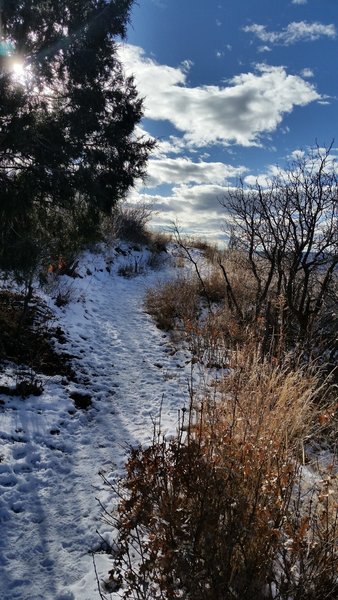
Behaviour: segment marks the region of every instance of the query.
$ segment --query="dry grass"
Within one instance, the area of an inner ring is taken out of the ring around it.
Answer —
[[[148,290],[145,299],[145,306],[148,313],[152,315],[159,328],[175,332],[180,337],[186,340],[193,355],[206,364],[217,366],[226,366],[228,351],[243,343],[248,334],[246,327],[237,320],[229,309],[226,300],[226,290],[224,278],[219,267],[211,266],[203,277],[203,286],[196,275],[180,276],[175,280],[157,286]]]
[[[301,441],[305,440],[313,424],[317,422],[318,404],[313,401],[319,394],[319,385],[318,374],[308,368],[291,369],[286,360],[280,365],[274,361],[262,360],[260,352],[249,344],[231,354],[230,365],[231,369],[228,375],[222,380],[221,389],[224,400],[219,408],[221,421],[228,422],[231,418],[231,428],[235,427],[239,431],[243,429],[241,434],[244,440],[248,431],[251,438],[254,432],[255,439],[253,441],[256,447],[260,440],[264,440],[264,444],[272,442],[280,446],[284,444],[293,446],[293,440]]]
[[[203,278],[204,285],[204,289],[201,289],[201,294],[207,296],[211,303],[219,304],[225,301],[226,295],[226,290],[224,278],[220,269],[215,267],[213,267],[208,270],[208,272]]]
[[[228,362],[228,353],[233,341],[234,337],[239,335],[239,330],[234,320],[225,318],[226,314],[224,306],[209,311],[206,306],[205,293],[211,298],[219,303],[222,295],[222,281],[214,270],[209,278],[205,278],[205,287],[202,288],[197,277],[193,276],[179,277],[175,280],[164,284],[160,284],[154,288],[148,290],[145,299],[145,306],[148,313],[152,315],[157,325],[161,329],[172,332],[176,340],[181,339],[185,340],[195,359],[208,366],[224,368]]]
[[[305,440],[312,435],[318,421],[318,380],[310,370],[291,371],[286,363],[283,367],[261,361],[256,354],[245,359],[240,353],[235,359],[233,372],[224,379],[218,393],[198,404],[192,395],[190,410],[182,415],[181,428],[175,440],[166,442],[157,431],[152,447],[132,450],[127,466],[127,475],[122,487],[117,519],[119,537],[116,567],[111,573],[111,581],[124,581],[123,598],[174,600],[183,597],[187,600],[264,600],[315,600],[319,599],[335,600],[338,591],[337,574],[338,563],[337,540],[337,494],[332,467],[310,488],[304,484],[304,477],[297,458]],[[135,565],[132,554],[139,556]]]
[[[149,230],[149,243],[150,249],[154,252],[166,252],[168,244],[171,242],[172,238],[171,234],[167,232],[162,232],[151,230]]]
[[[189,240],[187,240],[187,244],[201,251],[206,260],[208,260],[211,264],[216,262],[218,257],[221,252],[219,248],[216,243],[213,243],[201,238],[194,237]]]
[[[172,330],[176,327],[182,326],[182,322],[196,319],[199,313],[199,307],[198,302],[199,298],[198,291],[198,284],[194,279],[182,277],[180,277],[175,280],[167,283],[161,284],[147,291],[145,299],[145,307],[147,312],[153,316],[158,327],[165,330]]]

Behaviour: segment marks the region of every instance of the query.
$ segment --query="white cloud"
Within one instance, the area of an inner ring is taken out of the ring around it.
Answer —
[[[302,77],[306,78],[310,78],[314,77],[314,73],[312,69],[308,68],[304,68],[301,72]]]
[[[271,48],[269,46],[265,45],[264,46],[260,46],[258,49],[258,50],[260,53],[271,52]]]
[[[305,151],[300,149],[296,149],[291,153],[290,158],[293,160],[297,160],[301,159],[305,157]]]
[[[307,4],[307,0],[292,0],[292,4],[300,5],[304,5]]]
[[[181,66],[175,68],[167,65],[161,65],[146,56],[141,48],[130,45],[123,45],[119,52],[127,72],[135,76],[136,84],[141,96],[145,96],[145,116],[154,120],[169,121],[179,131],[183,133],[184,141],[191,146],[201,147],[214,143],[228,145],[233,142],[243,146],[261,145],[261,135],[274,131],[282,121],[284,115],[291,112],[297,106],[304,106],[321,98],[312,84],[297,76],[288,74],[285,68],[265,65],[258,65],[255,72],[251,72],[239,74],[223,86],[206,86],[188,87],[187,82],[186,62],[184,70]]]
[[[217,184],[224,184],[228,178],[239,177],[248,170],[244,167],[235,167],[219,162],[207,162],[203,161],[195,162],[188,158],[180,157],[178,158],[165,158],[154,160],[150,160],[148,164],[147,174],[148,174],[146,183],[148,187],[155,187],[164,184],[181,184],[185,183],[208,184],[212,183]]]
[[[164,196],[138,193],[134,191],[129,201],[150,204],[155,212],[152,219],[152,225],[156,228],[170,229],[175,221],[182,227],[182,231],[191,234],[202,235],[215,241],[224,239],[225,235],[223,230],[226,216],[226,210],[221,206],[220,201],[224,198],[229,187],[215,184],[206,184],[204,185],[181,185],[174,187],[170,195]]]
[[[152,195],[143,189],[134,189],[131,193],[130,201],[151,204],[155,212],[152,221],[154,227],[167,229],[176,221],[182,225],[184,232],[204,236],[213,240],[225,240],[224,227],[227,216],[227,212],[220,202],[225,199],[230,189],[234,189],[233,185],[229,186],[226,182],[222,182],[222,169],[219,163],[213,163],[215,181],[212,183],[203,178],[205,174],[202,167],[201,173],[196,173],[189,179],[190,183],[184,179],[184,173],[180,169],[178,160],[173,170],[177,183],[173,186],[172,190],[165,195]],[[244,178],[244,184],[254,186],[258,183],[263,187],[270,185],[272,180],[279,174],[287,173],[281,166],[271,164],[255,175],[248,173]],[[296,148],[290,155],[285,158],[285,162],[291,167],[295,163],[305,157],[306,151]],[[338,169],[338,148],[333,148],[328,164]],[[165,164],[164,169],[163,179],[168,179]],[[161,167],[159,163],[158,178],[162,177]],[[326,148],[318,148],[319,152],[324,153]],[[225,169],[234,169],[230,166],[223,165]],[[315,169],[317,159],[315,154],[314,159]],[[194,170],[194,164],[189,163],[190,167]],[[198,184],[199,177],[202,182]]]
[[[173,188],[173,195],[177,200],[176,206],[182,210],[182,203],[188,203],[192,208],[193,212],[206,213],[206,215],[214,218],[221,214],[222,216],[224,213],[224,207],[219,203],[224,197],[229,187],[213,184],[206,184],[204,185],[197,185],[193,186],[183,185]],[[191,215],[196,218],[195,214]]]
[[[337,34],[336,28],[334,24],[330,24],[326,25],[318,22],[299,21],[290,23],[286,28],[279,32],[271,31],[267,31],[266,26],[259,24],[254,24],[244,27],[244,31],[248,33],[252,33],[262,41],[268,43],[287,46],[302,41],[308,42],[317,40],[322,37],[335,38]]]
[[[249,175],[244,178],[244,184],[248,186],[253,186],[260,185],[261,187],[265,187],[270,185],[272,181],[278,174],[282,172],[280,168],[275,165],[269,165],[266,170],[266,171],[257,175]]]
[[[183,60],[181,63],[181,67],[183,72],[186,73],[188,73],[190,69],[193,65],[194,64],[193,61],[189,60]]]
[[[175,155],[180,154],[185,147],[184,141],[180,138],[171,135],[168,139],[158,140],[154,149],[152,152],[152,157],[158,158],[162,158],[167,156],[171,154]]]
[[[288,174],[293,171],[299,173],[299,166],[302,162],[304,158],[306,162],[307,166],[312,168],[313,172],[317,170],[320,166],[322,157],[326,156],[327,148],[318,146],[318,148],[296,149],[292,151],[289,155],[285,157],[285,167],[283,168],[277,165],[268,165],[265,170],[256,175],[249,174],[243,178],[244,184],[251,186],[255,186],[257,183],[263,187],[269,186],[276,177],[281,176],[287,178]],[[326,161],[326,167],[335,171],[338,172],[338,148],[333,148]]]

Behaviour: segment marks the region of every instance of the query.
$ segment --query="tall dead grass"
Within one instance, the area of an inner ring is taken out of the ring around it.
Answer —
[[[126,477],[119,491],[121,497],[116,518],[118,533],[115,567],[110,574],[112,581],[124,581],[121,597],[148,600],[184,598],[188,600],[301,600],[336,600],[338,591],[337,505],[338,497],[335,472],[332,465],[319,475],[314,469],[310,480],[301,464],[304,445],[318,427],[320,413],[317,400],[319,389],[317,376],[308,369],[291,370],[286,362],[283,366],[262,361],[258,355],[239,353],[234,359],[232,372],[222,380],[213,397],[207,397],[198,404],[193,393],[189,410],[182,413],[180,427],[175,440],[166,441],[158,430],[150,447],[133,449],[126,467]]]
[[[239,344],[243,344],[248,334],[246,326],[238,321],[230,311],[226,301],[226,290],[223,277],[219,268],[212,266],[206,272],[203,278],[203,287],[195,274],[182,276],[170,282],[161,283],[147,291],[145,298],[145,309],[154,319],[158,327],[165,330],[174,332],[175,336],[185,340],[193,355],[200,362],[206,365],[224,367],[228,362],[228,353]]]
[[[184,322],[198,319],[200,313],[198,285],[194,278],[181,276],[171,282],[161,283],[147,291],[145,298],[145,307],[147,312],[152,315],[158,327],[168,331],[178,327],[182,328],[182,323]]]
[[[288,357],[280,364],[275,361],[263,360],[259,351],[254,345],[247,344],[242,348],[231,354],[230,371],[222,380],[221,385],[222,396],[227,399],[218,406],[219,417],[222,422],[223,416],[229,423],[229,419],[236,420],[236,428],[243,428],[243,437],[247,427],[251,434],[255,434],[255,445],[260,439],[277,441],[280,446],[291,444],[293,449],[293,440],[303,440],[312,429],[312,425],[316,423],[318,404],[314,401],[320,394],[319,378],[314,369],[306,368],[300,366],[294,370],[289,364]]]
[[[236,332],[236,324],[232,321],[225,318],[224,312],[216,307],[210,311],[205,300],[205,289],[211,294],[210,290],[214,279],[205,279],[206,286],[202,288],[196,276],[180,276],[176,280],[162,284],[148,290],[145,297],[145,307],[147,312],[152,315],[157,325],[161,329],[173,332],[176,340],[180,339],[186,341],[195,360],[211,367],[225,367],[228,362],[228,352]],[[218,297],[218,289],[213,288],[213,298]]]

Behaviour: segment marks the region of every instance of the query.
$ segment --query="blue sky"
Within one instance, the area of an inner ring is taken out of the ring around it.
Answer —
[[[223,237],[223,215],[219,200],[229,187],[235,185],[240,177],[250,184],[260,175],[271,173],[277,164],[282,166],[297,152],[315,144],[326,145],[337,137],[338,55],[338,1],[333,0],[140,0],[133,10],[127,41],[120,49],[126,72],[134,75],[140,95],[144,97],[145,115],[141,129],[160,140],[149,163],[147,183],[133,191],[132,200],[152,201],[157,212],[153,223],[166,228],[174,219],[187,231],[215,239]]]

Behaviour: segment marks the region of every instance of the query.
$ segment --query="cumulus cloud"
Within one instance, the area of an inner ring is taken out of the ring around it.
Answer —
[[[183,231],[190,234],[202,235],[215,241],[224,239],[224,225],[227,214],[225,209],[219,202],[224,198],[229,188],[225,185],[211,184],[192,185],[182,184],[173,187],[172,191],[166,195],[152,195],[148,193],[134,190],[130,202],[150,204],[155,212],[152,219],[152,224],[156,229],[160,228],[169,229],[175,221],[181,226]]]
[[[181,138],[174,136],[168,136],[170,137],[167,139],[156,140],[156,145],[152,153],[152,157],[160,158],[165,157],[169,155],[176,155],[180,154],[185,147],[185,143]]]
[[[282,169],[275,165],[269,165],[266,169],[266,171],[255,175],[249,175],[244,178],[244,184],[248,186],[254,186],[258,185],[264,188],[270,185],[272,181],[277,175],[283,173]]]
[[[305,151],[301,149],[297,149],[292,152],[291,151],[290,158],[293,160],[298,160],[304,158],[305,154]]]
[[[183,178],[183,172],[179,171],[179,160],[172,172],[176,172],[177,182],[171,189],[164,194],[151,194],[145,189],[133,189],[130,198],[131,203],[140,203],[150,204],[155,212],[152,219],[152,224],[156,229],[160,228],[169,229],[174,222],[178,222],[185,233],[200,235],[215,241],[223,241],[226,237],[224,227],[229,217],[226,209],[220,202],[225,200],[230,189],[234,189],[234,185],[222,181],[223,172],[218,163],[213,163],[216,175],[219,169],[219,179],[212,182],[205,179],[202,183],[198,183],[200,175],[202,180],[202,172],[192,175],[190,179]],[[287,173],[280,166],[270,164],[256,174],[247,173],[244,177],[244,184],[250,186],[256,186],[257,183],[263,187],[269,186],[274,178],[279,174]],[[306,150],[296,149],[285,158],[285,163],[291,167],[306,156]],[[330,166],[338,170],[338,148],[333,148],[329,161]],[[166,165],[157,165],[159,167],[158,178],[166,181],[172,176],[167,174]],[[189,165],[193,170],[196,163],[190,161]],[[325,148],[318,148],[319,153],[325,153]],[[317,169],[317,160],[315,155],[313,164]],[[223,166],[230,169],[230,177],[232,176],[231,167]],[[160,171],[164,166],[164,173]]]
[[[141,48],[127,44],[120,47],[120,56],[127,72],[134,75],[139,92],[145,99],[145,116],[154,120],[169,121],[183,136],[184,142],[192,147],[201,147],[216,143],[227,145],[234,143],[244,146],[256,146],[261,144],[261,135],[275,131],[286,113],[290,113],[297,106],[304,106],[321,98],[314,86],[299,76],[288,74],[285,68],[262,64],[257,66],[255,71],[237,75],[223,86],[189,86],[187,82],[187,63],[176,68],[166,65],[160,65],[154,60],[147,57]]]
[[[188,158],[180,157],[178,158],[164,158],[156,160],[150,160],[148,166],[147,187],[156,187],[163,184],[170,184],[197,183],[195,184],[209,183],[224,184],[228,178],[239,177],[248,170],[244,167],[235,167],[219,162],[207,162],[203,161],[195,162]]]
[[[300,5],[304,5],[307,4],[307,0],[292,0],[292,4]]]
[[[132,190],[128,200],[131,203],[151,204],[155,210],[162,209],[166,212],[171,213],[175,213],[180,220],[182,214],[198,211],[208,213],[214,217],[224,212],[224,208],[221,206],[220,201],[226,194],[229,189],[229,185],[212,184],[188,185],[183,183],[175,186],[166,194],[151,194],[146,190]],[[172,214],[169,219],[173,219]]]
[[[194,185],[196,186],[183,185],[173,188],[173,194],[177,199],[176,207],[182,209],[182,203],[189,203],[193,209],[193,213],[205,213],[204,218],[211,217],[215,218],[220,215],[224,215],[225,209],[220,203],[220,202],[224,197],[228,189],[228,187],[215,184],[207,184],[203,185]]]
[[[273,31],[268,31],[265,25],[253,23],[255,24],[244,27],[244,31],[248,33],[252,33],[260,40],[266,43],[288,46],[301,41],[306,42],[315,41],[322,37],[327,37],[333,39],[336,37],[337,33],[335,25],[331,24],[326,25],[318,22],[299,21],[290,23],[287,27],[279,32]]]

